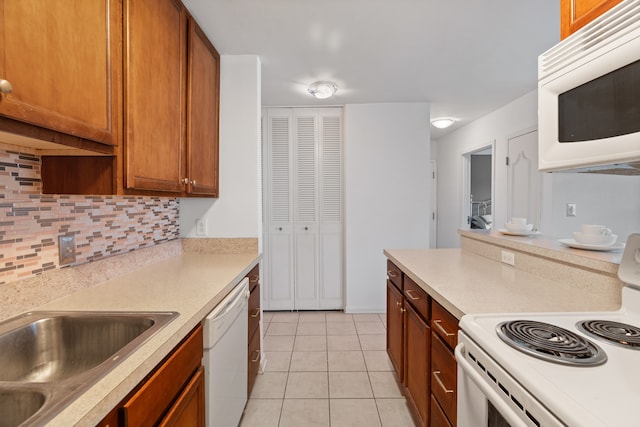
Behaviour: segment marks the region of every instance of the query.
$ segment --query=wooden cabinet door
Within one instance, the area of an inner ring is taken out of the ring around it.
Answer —
[[[218,197],[219,183],[219,92],[220,57],[214,47],[191,16],[189,22],[188,47],[188,73],[187,142],[188,176],[189,180],[188,193],[196,195],[205,195]]]
[[[205,393],[204,368],[200,367],[180,394],[169,410],[167,414],[159,423],[159,427],[204,427],[205,423]]]
[[[187,14],[181,3],[176,0],[125,0],[124,16],[125,36],[125,68],[124,75],[125,97],[124,143],[125,163],[125,188],[173,192],[179,193],[185,188],[186,170],[185,158],[186,90],[186,58]]]
[[[105,144],[117,145],[121,95],[122,9],[120,0],[73,1],[69,0],[0,0],[0,79],[8,81],[12,87],[11,93],[0,95],[0,115]]]
[[[561,39],[564,39],[622,1],[623,0],[561,0]]]
[[[418,416],[418,424],[421,426],[426,426],[429,419],[429,398],[430,394],[429,387],[430,347],[430,328],[426,323],[409,304],[406,304],[406,319],[405,326],[406,334],[405,383],[407,393],[406,397],[409,404],[413,407],[414,411]]]
[[[404,328],[403,324],[404,314],[403,299],[402,295],[393,284],[390,280],[387,280],[387,352],[396,372],[397,378],[401,384],[404,380],[403,360],[404,354]]]

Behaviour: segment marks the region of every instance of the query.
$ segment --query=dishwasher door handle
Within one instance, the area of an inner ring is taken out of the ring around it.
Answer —
[[[224,304],[220,311],[215,313],[209,320],[214,321],[214,322],[224,317],[232,310],[246,299],[246,292],[243,291],[243,289],[248,283],[248,279],[244,278],[236,288],[234,289],[235,295],[233,293],[225,298],[222,303]]]

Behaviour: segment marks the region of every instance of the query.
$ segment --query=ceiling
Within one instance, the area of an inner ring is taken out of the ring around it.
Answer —
[[[431,136],[435,139],[488,113],[537,87],[537,56],[559,41],[559,0],[553,0],[287,0],[182,0],[221,54],[257,54],[262,62],[262,106],[312,106],[360,103],[427,102],[431,104],[431,117],[448,116],[458,119],[455,125],[445,131],[432,128]],[[336,95],[328,100],[315,100],[306,91],[308,84],[318,80],[332,80],[339,86]]]

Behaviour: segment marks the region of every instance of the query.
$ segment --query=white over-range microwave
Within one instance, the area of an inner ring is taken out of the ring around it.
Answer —
[[[640,0],[626,0],[541,55],[538,61],[538,98],[539,170],[544,171],[590,168],[594,171],[620,168],[630,174],[640,174]]]

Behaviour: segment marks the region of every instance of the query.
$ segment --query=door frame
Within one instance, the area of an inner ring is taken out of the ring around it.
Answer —
[[[494,213],[496,208],[495,204],[496,148],[496,141],[495,139],[487,143],[480,145],[475,148],[465,152],[461,155],[462,163],[462,188],[459,213],[461,215],[459,220],[460,228],[465,229],[470,229],[471,209],[471,205],[470,201],[471,195],[471,155],[489,149],[492,151],[491,172],[491,189],[492,211],[492,217],[495,219]],[[495,220],[491,222],[495,225]]]

